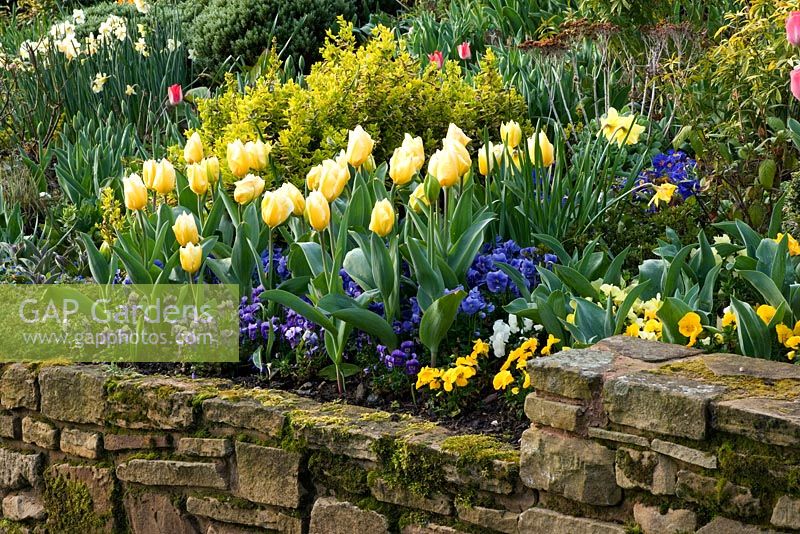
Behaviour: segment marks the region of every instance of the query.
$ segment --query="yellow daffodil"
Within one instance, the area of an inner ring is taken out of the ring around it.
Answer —
[[[623,116],[619,115],[615,108],[610,107],[607,112],[605,117],[601,119],[601,129],[598,135],[604,135],[609,142],[614,142],[620,146],[624,144],[631,145],[638,143],[640,135],[644,132],[645,127],[635,123],[635,116],[631,115]]]
[[[677,186],[671,183],[664,183],[653,187],[655,187],[655,192],[648,205],[655,205],[657,208],[661,202],[669,204],[677,187]]]
[[[684,336],[689,338],[688,346],[690,347],[695,345],[698,336],[703,332],[703,328],[700,316],[694,312],[688,312],[678,321],[679,332]]]

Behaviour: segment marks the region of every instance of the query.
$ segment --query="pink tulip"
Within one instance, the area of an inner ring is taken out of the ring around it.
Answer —
[[[793,11],[788,16],[785,23],[787,35],[787,41],[794,46],[800,46],[800,11]]]
[[[175,84],[168,87],[168,96],[170,105],[175,106],[179,104],[183,101],[183,95],[182,88],[180,84]]]
[[[466,41],[457,46],[458,55],[462,60],[466,60],[471,58],[471,54],[470,43]]]
[[[791,79],[791,89],[792,93],[796,99],[800,100],[800,66],[792,70],[790,77]]]
[[[444,58],[442,52],[437,50],[432,53],[428,54],[429,62],[436,64],[438,69],[442,69],[444,62]]]

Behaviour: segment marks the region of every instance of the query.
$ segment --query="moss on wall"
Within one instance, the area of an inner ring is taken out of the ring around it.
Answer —
[[[47,514],[46,531],[54,533],[74,532],[79,533],[98,533],[106,531],[106,524],[110,517],[101,517],[95,512],[92,497],[86,485],[80,482],[68,479],[62,476],[55,476],[51,474],[45,477],[45,486],[43,496]]]

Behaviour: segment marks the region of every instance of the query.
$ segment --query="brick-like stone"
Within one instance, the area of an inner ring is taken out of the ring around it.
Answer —
[[[21,421],[19,417],[11,414],[0,414],[0,437],[16,440],[20,438],[21,430]]]
[[[678,467],[677,462],[672,458],[662,455],[658,455],[658,462],[653,474],[653,483],[650,491],[656,495],[674,495],[676,491]]]
[[[534,423],[570,431],[575,431],[583,426],[583,416],[585,409],[581,406],[554,401],[542,398],[533,392],[526,397],[524,409],[528,418]]]
[[[679,345],[663,343],[658,343],[622,335],[618,335],[599,341],[593,348],[611,351],[614,355],[650,363],[664,362],[676,359],[690,357],[701,353],[703,351],[693,348],[689,348]]]
[[[116,381],[108,391],[106,421],[122,428],[176,430],[184,429],[194,424],[194,400],[202,384],[161,377],[145,377]]]
[[[640,446],[641,447],[649,447],[650,443],[650,440],[644,437],[632,434],[608,430],[606,429],[594,427],[590,427],[587,432],[589,437],[609,441]]]
[[[18,408],[25,408],[36,411],[39,410],[39,393],[35,369],[29,365],[18,363],[7,366],[0,380],[0,403],[5,408],[11,409]]]
[[[518,526],[519,514],[503,510],[493,509],[480,506],[457,506],[458,518],[465,522],[480,526],[499,532],[507,534],[516,534],[518,531]]]
[[[13,521],[23,521],[31,519],[34,520],[42,519],[45,515],[45,510],[42,502],[36,495],[29,493],[24,494],[10,495],[3,498],[2,503],[2,509],[4,517]]]
[[[775,531],[770,529],[764,529],[756,526],[743,523],[719,516],[717,516],[704,526],[697,531],[696,534],[779,534]]]
[[[233,447],[229,439],[206,438],[196,438],[184,437],[179,440],[177,450],[178,454],[195,456],[220,458],[227,456],[232,453]]]
[[[41,369],[38,378],[40,392],[41,414],[53,420],[77,423],[83,423],[104,424],[104,419],[106,394],[105,387],[108,380],[107,374],[99,366],[82,366],[52,366]]]
[[[237,441],[235,445],[237,481],[234,493],[238,496],[254,502],[292,508],[298,507],[302,496],[304,492],[299,480],[300,464],[301,456],[296,453],[277,448],[259,446]]]
[[[201,498],[190,496],[186,502],[186,509],[189,514],[206,517],[218,521],[262,528],[280,532],[284,534],[302,534],[302,519],[276,511],[249,507],[244,509],[211,497]]]
[[[782,446],[794,446],[800,444],[800,404],[796,401],[788,401],[760,398],[744,398],[712,403],[713,425],[717,430],[746,436],[761,442]]]
[[[707,469],[717,469],[717,457],[713,454],[702,451],[674,443],[656,439],[651,442],[651,450],[679,460],[683,462],[698,466]]]
[[[771,523],[778,527],[796,529],[800,529],[800,499],[792,498],[788,496],[782,496],[776,503],[771,516]]]
[[[94,512],[100,516],[111,516],[114,510],[115,478],[113,468],[85,465],[55,464],[47,471],[51,476],[64,478],[68,480],[85,486],[91,498]]]
[[[375,477],[369,479],[369,487],[372,494],[378,501],[386,502],[395,504],[409,508],[422,510],[443,515],[450,515],[453,511],[451,500],[447,495],[440,493],[436,493],[426,496],[418,495],[404,487],[392,485],[379,477]]]
[[[625,528],[621,525],[565,515],[543,508],[532,508],[519,515],[518,534],[625,534]]]
[[[541,489],[560,494],[570,499],[601,506],[616,505],[621,499],[621,490],[616,482],[615,469],[615,451],[593,441],[557,434],[548,430],[531,428],[523,434],[521,446],[520,477],[526,486],[536,489]]]
[[[181,486],[223,489],[227,488],[227,482],[220,473],[216,465],[212,463],[165,460],[154,460],[134,459],[116,466],[116,474],[119,479],[124,481],[156,486]]]
[[[447,526],[431,523],[424,524],[410,524],[403,527],[400,534],[467,534],[466,532]]]
[[[387,518],[376,512],[361,509],[354,505],[347,502],[339,501],[333,498],[319,498],[314,504],[311,514],[309,534],[353,534],[357,533],[372,534],[389,534]]]
[[[103,446],[106,451],[112,451],[146,449],[167,448],[171,447],[171,438],[169,435],[157,434],[110,434],[106,433],[103,439]]]
[[[283,430],[286,419],[286,413],[294,409],[310,406],[312,401],[292,396],[286,393],[272,390],[259,392],[259,399],[245,398],[234,400],[215,398],[205,400],[202,404],[203,417],[207,423],[224,424],[236,429],[244,429],[255,430],[265,434],[270,437],[279,437]]]
[[[197,530],[188,518],[183,515],[173,502],[173,496],[167,494],[144,492],[130,492],[125,494],[123,501],[130,529],[133,534],[150,534],[157,533],[180,534],[197,534]]]
[[[547,358],[533,358],[528,360],[528,369],[531,379],[531,385],[536,390],[575,399],[591,399],[595,393],[599,391],[602,385],[603,374],[611,368],[614,358],[612,352],[593,349],[582,349],[562,352],[553,355]]]
[[[58,442],[59,430],[54,426],[47,422],[34,419],[30,417],[25,417],[22,421],[22,438],[24,442],[36,445],[43,448],[54,449],[58,449]]]
[[[682,534],[694,532],[697,525],[697,515],[692,511],[687,509],[669,510],[662,514],[660,508],[653,506],[647,506],[640,503],[636,503],[633,508],[634,518],[636,522],[641,528],[644,534]]]
[[[101,447],[101,435],[96,432],[87,431],[71,428],[66,428],[61,430],[60,446],[61,450],[68,454],[85,458],[94,459],[100,457]]]
[[[716,508],[723,512],[742,517],[748,517],[757,516],[761,511],[761,504],[760,499],[753,497],[749,489],[741,486],[735,485],[730,482],[700,475],[689,471],[679,471],[677,477],[676,496],[690,502],[697,503],[712,509]]]
[[[17,489],[29,486],[40,487],[42,480],[42,471],[44,460],[44,455],[40,453],[29,454],[17,452],[2,448],[0,448],[0,488],[7,489]]]
[[[701,440],[706,436],[708,424],[708,404],[723,393],[725,388],[677,377],[642,372],[630,375],[624,375],[609,380],[605,383],[603,393],[603,404],[610,421],[642,430],[663,434]]]
[[[616,452],[615,472],[617,484],[624,489],[639,488],[645,489],[649,491],[652,489],[654,473],[658,463],[658,458],[657,454],[652,452],[620,447]]]

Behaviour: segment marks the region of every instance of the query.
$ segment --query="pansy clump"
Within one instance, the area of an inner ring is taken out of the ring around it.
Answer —
[[[477,374],[480,358],[488,355],[490,345],[478,338],[474,343],[472,352],[467,356],[458,357],[447,369],[425,366],[420,370],[417,376],[416,389],[427,387],[431,390],[442,389],[448,393],[457,388],[462,388],[469,385],[469,380]]]

